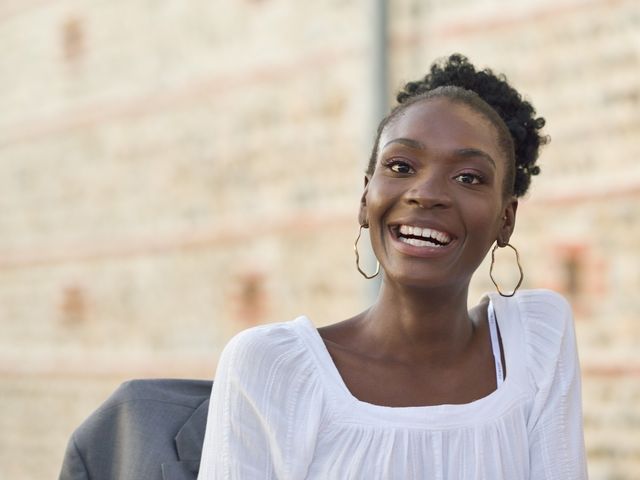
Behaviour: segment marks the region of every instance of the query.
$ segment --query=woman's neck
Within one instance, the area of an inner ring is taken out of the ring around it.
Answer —
[[[375,344],[377,355],[405,363],[422,363],[427,361],[435,365],[448,365],[461,356],[473,338],[474,326],[467,309],[468,284],[461,287],[451,287],[435,289],[399,288],[383,281],[376,303],[361,316],[361,333],[367,344]]]

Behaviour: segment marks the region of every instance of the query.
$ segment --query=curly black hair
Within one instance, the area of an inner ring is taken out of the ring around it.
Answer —
[[[366,174],[372,175],[377,161],[378,145],[381,134],[390,121],[396,117],[410,105],[428,98],[443,97],[466,104],[489,119],[498,131],[499,142],[507,156],[509,163],[505,183],[505,195],[523,196],[528,190],[532,176],[540,174],[540,169],[536,164],[540,147],[548,142],[548,137],[539,133],[546,123],[543,117],[536,117],[536,111],[507,81],[504,75],[496,75],[489,69],[477,71],[465,56],[458,54],[452,54],[447,58],[433,64],[428,74],[421,80],[407,83],[397,95],[397,104],[385,118],[380,122]]]

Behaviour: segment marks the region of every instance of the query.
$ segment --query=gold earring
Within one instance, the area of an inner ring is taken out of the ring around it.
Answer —
[[[380,264],[378,260],[376,270],[374,274],[369,276],[360,268],[359,263],[359,254],[357,245],[361,235],[364,225],[360,225],[359,231],[356,239],[354,245],[354,249],[356,257],[356,266],[359,273],[363,275],[367,279],[371,279],[378,275],[380,268]]]
[[[498,285],[493,277],[493,269],[495,261],[495,252],[498,247],[497,241],[491,252],[491,263],[489,275],[499,294],[504,297],[510,297],[514,296],[518,289],[521,285],[524,277],[523,270],[519,260],[519,255],[517,250],[515,247],[508,243],[505,245],[511,248],[515,252],[516,260],[520,276],[519,280],[512,293],[508,294],[503,293],[500,289]]]

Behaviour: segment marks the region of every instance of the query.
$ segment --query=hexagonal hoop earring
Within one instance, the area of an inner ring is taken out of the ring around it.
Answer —
[[[367,275],[361,268],[359,264],[358,242],[360,238],[364,226],[360,225],[357,237],[354,243],[354,250],[356,258],[356,266],[358,271],[363,277],[367,279],[371,279],[375,277],[379,274],[380,268],[380,264],[377,260],[377,265],[375,273],[371,275]]]
[[[524,277],[523,270],[519,258],[519,253],[515,247],[508,243],[505,245],[511,248],[515,252],[516,260],[520,276],[519,280],[512,293],[508,294],[503,293],[495,280],[493,276],[493,269],[495,261],[495,251],[499,246],[497,241],[491,252],[491,262],[489,275],[490,275],[491,280],[495,286],[497,291],[501,296],[506,297],[513,297],[521,285]]]

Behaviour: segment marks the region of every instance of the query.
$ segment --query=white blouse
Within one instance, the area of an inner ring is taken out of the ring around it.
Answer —
[[[292,321],[255,327],[236,335],[225,348],[220,359],[212,392],[198,480],[258,479],[299,480],[305,479],[366,480],[458,479],[567,480],[587,478],[582,425],[580,376],[571,308],[557,293],[544,290],[519,291],[512,299],[489,294],[502,337],[507,375],[505,380],[492,394],[470,403],[412,407],[387,407],[360,401],[349,392],[316,329],[307,317],[300,317]]]

